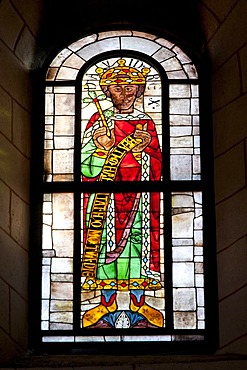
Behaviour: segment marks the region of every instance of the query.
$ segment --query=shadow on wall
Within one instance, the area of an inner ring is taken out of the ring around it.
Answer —
[[[186,1],[180,0],[173,0],[164,4],[163,0],[155,0],[151,3],[147,0],[142,0],[142,2],[132,1],[131,5],[126,3],[124,8],[118,9],[116,1],[110,0],[106,2],[99,0],[85,0],[80,2],[75,0],[70,1],[68,6],[57,0],[44,2],[44,14],[39,31],[37,45],[36,63],[42,64],[48,53],[57,52],[65,46],[87,34],[92,34],[96,29],[101,31],[115,29],[133,28],[142,31],[145,24],[145,31],[149,29],[158,35],[161,31],[163,35],[172,41],[180,40],[180,45],[182,48],[181,40],[185,40],[190,46],[200,51],[203,38],[200,28],[199,17],[197,7],[197,1],[193,0]]]

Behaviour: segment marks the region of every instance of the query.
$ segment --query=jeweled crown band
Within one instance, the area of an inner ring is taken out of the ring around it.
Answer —
[[[104,72],[103,68],[97,68],[96,71],[100,77],[100,86],[116,85],[131,84],[140,85],[146,83],[146,77],[150,70],[150,69],[146,67],[142,68],[141,72],[135,68],[125,65],[126,61],[125,59],[119,59],[117,62],[118,66],[111,68]]]

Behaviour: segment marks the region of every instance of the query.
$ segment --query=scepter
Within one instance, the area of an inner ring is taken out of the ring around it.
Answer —
[[[114,114],[112,111],[108,110],[104,112],[103,111],[100,104],[100,101],[104,100],[107,98],[105,94],[101,94],[97,96],[96,92],[94,91],[88,91],[88,93],[89,97],[85,97],[83,100],[84,103],[94,103],[100,115],[101,120],[103,124],[106,128],[107,129],[106,133],[109,138],[110,136],[110,131],[106,120],[106,116],[108,118],[112,116]]]

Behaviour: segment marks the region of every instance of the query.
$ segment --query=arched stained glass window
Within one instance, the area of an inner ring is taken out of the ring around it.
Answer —
[[[162,38],[140,32],[125,30],[99,33],[82,38],[61,51],[50,64],[46,74],[45,109],[44,165],[42,192],[43,204],[42,251],[41,328],[41,343],[67,342],[76,345],[97,342],[204,342],[207,338],[207,325],[205,318],[204,265],[205,246],[203,235],[203,220],[205,216],[201,175],[200,129],[199,93],[200,89],[196,67],[188,56],[176,45]]]

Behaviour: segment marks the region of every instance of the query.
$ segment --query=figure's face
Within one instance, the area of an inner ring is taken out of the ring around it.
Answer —
[[[133,106],[137,95],[138,89],[138,85],[109,85],[108,89],[111,95],[112,100],[114,105],[120,112],[129,111]]]

